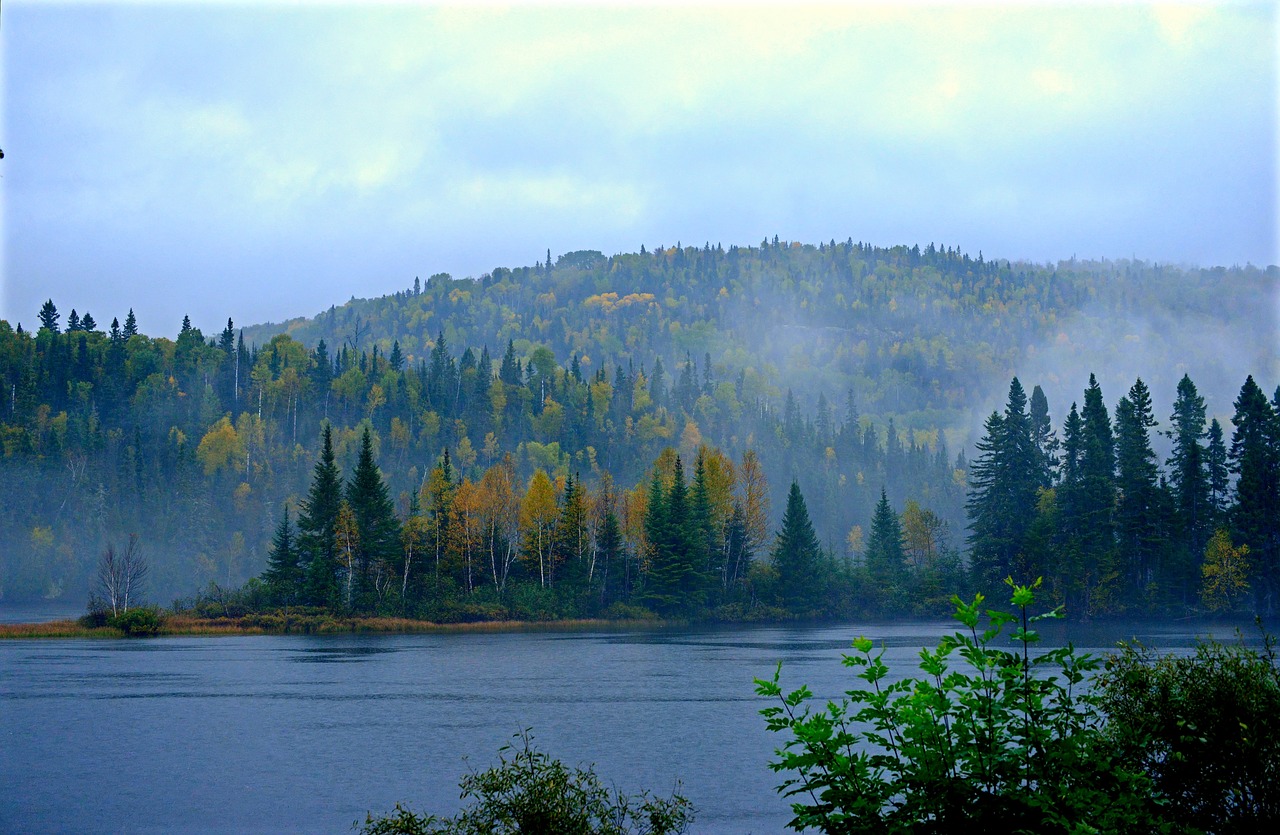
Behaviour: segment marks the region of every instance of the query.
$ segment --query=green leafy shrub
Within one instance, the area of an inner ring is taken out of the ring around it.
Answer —
[[[417,814],[398,804],[393,815],[382,817],[367,816],[363,831],[364,835],[514,835],[518,833],[556,835],[675,835],[686,832],[694,817],[690,801],[675,793],[671,798],[655,798],[646,793],[633,797],[604,787],[592,769],[570,768],[532,747],[532,737],[526,732],[516,735],[518,745],[501,748],[499,765],[484,772],[469,774],[461,779],[461,797],[474,801],[451,819]]]
[[[147,608],[132,608],[112,617],[107,620],[107,625],[121,630],[126,636],[135,637],[154,635],[158,633],[163,623],[163,619],[157,609]]]
[[[1040,638],[1031,627],[1042,619],[1060,617],[1060,610],[1029,616],[1034,586],[1018,586],[1009,581],[1018,614],[989,609],[980,630],[982,594],[966,604],[954,596],[955,617],[966,629],[942,639],[936,650],[920,650],[920,677],[890,681],[889,670],[870,639],[858,638],[844,661],[865,684],[817,711],[807,705],[813,696],[806,686],[785,695],[779,685],[781,664],[771,680],[756,680],[757,693],[781,702],[761,711],[770,730],[790,735],[770,768],[789,774],[778,790],[794,799],[792,829],[836,833],[938,833],[964,830],[1046,833],[1153,832],[1165,829],[1147,777],[1138,770],[1125,767],[1106,747],[1097,699],[1080,686],[1101,662],[1068,646],[1032,655],[1030,649]],[[1011,623],[1016,653],[994,647]]]
[[[1262,653],[1244,646],[1202,640],[1191,657],[1155,656],[1148,648],[1128,643],[1111,659],[1098,683],[1102,707],[1109,713],[1108,735],[1125,762],[1150,774],[1158,791],[1167,800],[1171,817],[1186,826],[1208,833],[1246,833],[1275,831],[1280,822],[1280,674],[1273,639],[1267,637]]]

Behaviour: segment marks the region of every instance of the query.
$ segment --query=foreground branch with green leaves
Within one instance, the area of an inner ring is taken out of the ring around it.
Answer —
[[[779,702],[761,711],[771,731],[789,735],[770,768],[787,775],[778,791],[793,799],[791,828],[829,833],[916,833],[957,831],[962,825],[1034,833],[1133,832],[1258,832],[1279,821],[1275,785],[1280,753],[1274,726],[1280,713],[1280,680],[1270,642],[1265,653],[1207,641],[1191,659],[1158,659],[1130,646],[1108,661],[1064,647],[1034,655],[1037,621],[1060,617],[1060,609],[1030,616],[1036,587],[1009,582],[1015,613],[983,609],[981,594],[968,603],[953,597],[961,630],[920,653],[919,676],[896,679],[869,638],[858,638],[844,661],[864,684],[818,710],[808,704],[814,697],[806,686],[785,694],[779,683],[781,664],[771,680],[756,680],[757,693]],[[1008,626],[1016,652],[995,647]]]

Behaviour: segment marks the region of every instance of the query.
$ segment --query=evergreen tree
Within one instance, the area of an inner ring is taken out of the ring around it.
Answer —
[[[1024,541],[1028,528],[1035,516],[1038,489],[1048,486],[1042,480],[1046,475],[1042,457],[1033,444],[1030,419],[1026,411],[1027,400],[1021,384],[1015,376],[1011,383],[1008,403],[1003,416],[993,413],[986,422],[984,438],[976,445],[980,454],[970,469],[970,497],[966,505],[970,521],[971,566],[981,586],[992,587],[1010,574],[1020,577],[1027,572],[1024,563]]]
[[[1212,529],[1219,527],[1228,507],[1230,480],[1229,456],[1225,442],[1223,429],[1217,418],[1212,418],[1208,429],[1205,456],[1209,495],[1209,505]]]
[[[278,605],[288,606],[298,601],[303,591],[302,584],[303,577],[293,530],[290,521],[288,508],[286,507],[280,524],[276,530],[268,557],[268,566],[262,578],[267,586],[272,600]]]
[[[698,573],[700,582],[708,595],[721,585],[719,581],[723,570],[721,563],[722,552],[719,546],[719,534],[714,529],[713,513],[704,452],[700,449],[696,460],[695,473],[690,494],[690,537],[693,563]]]
[[[305,602],[310,605],[335,607],[339,604],[337,523],[342,501],[342,480],[334,458],[331,426],[327,423],[323,427],[321,456],[314,468],[312,482],[307,498],[301,505],[298,521],[298,547],[305,570]]]
[[[552,536],[551,583],[558,579],[563,591],[572,598],[582,594],[587,590],[588,578],[587,552],[588,542],[588,524],[584,490],[579,479],[570,476],[566,480],[565,491]]]
[[[226,326],[219,336],[218,346],[230,361],[235,348],[235,332],[232,319],[229,316]]]
[[[884,594],[902,590],[902,584],[905,579],[905,565],[906,559],[903,542],[903,534],[899,517],[890,505],[885,491],[882,487],[881,496],[872,517],[870,532],[865,553],[865,562],[868,573],[880,592]]]
[[[821,597],[817,573],[821,555],[820,547],[809,516],[804,498],[797,483],[792,481],[781,527],[776,536],[771,561],[777,573],[777,603],[790,612],[801,613],[815,610]]]
[[[74,307],[67,319],[67,327],[66,329],[68,333],[73,333],[81,330],[81,324],[80,319]]]
[[[602,609],[623,598],[631,591],[622,584],[626,576],[623,571],[624,553],[624,543],[620,521],[617,515],[616,502],[611,480],[606,472],[602,479],[600,501],[601,514],[596,536],[597,558],[594,574],[598,577],[597,584],[600,591],[600,605]]]
[[[56,307],[50,298],[43,305],[39,313],[40,327],[53,333],[59,333],[59,314]]]
[[[1036,452],[1038,461],[1037,472],[1038,487],[1049,487],[1053,482],[1057,464],[1058,441],[1053,431],[1047,399],[1041,387],[1037,384],[1033,389],[1029,404],[1029,420],[1032,445]]]
[[[346,488],[346,500],[351,509],[357,532],[359,545],[356,568],[354,604],[357,610],[369,611],[383,598],[393,573],[392,566],[399,556],[400,538],[399,523],[387,488],[374,460],[370,427],[366,425],[362,434],[360,450],[355,470]]]
[[[654,490],[661,494],[656,508],[651,504],[648,512],[660,514],[653,527],[650,542],[651,556],[643,601],[656,611],[665,615],[689,613],[701,603],[703,595],[700,573],[695,564],[694,535],[689,504],[688,488],[685,481],[681,459],[676,455],[673,480],[670,490],[662,491],[661,483],[655,473],[655,486],[651,491],[651,502]]]
[[[1082,593],[1086,595],[1082,610],[1092,614],[1114,611],[1121,604],[1115,582],[1120,578],[1116,569],[1114,513],[1116,501],[1115,466],[1115,443],[1111,422],[1095,377],[1091,374],[1074,437],[1069,442],[1076,447],[1070,482],[1064,479],[1064,494],[1061,498],[1063,523],[1067,526],[1070,548],[1076,561],[1074,569],[1079,572]],[[1064,430],[1064,446],[1067,442],[1067,430]]]
[[[1159,539],[1159,473],[1154,452],[1150,444],[1149,429],[1157,425],[1153,416],[1149,390],[1139,378],[1125,397],[1121,398],[1116,409],[1117,486],[1119,499],[1116,511],[1116,522],[1120,551],[1130,593],[1136,599],[1143,596],[1147,587],[1156,582],[1159,569],[1157,562],[1166,544]]]
[[[81,321],[80,326],[82,331],[90,333],[95,332],[97,328],[96,322],[90,312],[86,311]]]
[[[1253,572],[1253,582],[1259,610],[1269,616],[1277,607],[1276,595],[1280,590],[1280,433],[1277,429],[1277,417],[1261,388],[1249,375],[1235,403],[1234,426],[1229,457],[1232,472],[1237,475],[1235,501],[1231,514],[1234,542],[1249,546]]]
[[[123,333],[126,340],[138,334],[137,320],[131,307],[126,316]]]
[[[1199,583],[1199,555],[1203,554],[1213,527],[1213,514],[1210,496],[1206,449],[1202,442],[1206,435],[1206,414],[1205,401],[1188,375],[1184,374],[1177,387],[1177,394],[1170,419],[1171,427],[1167,435],[1172,441],[1171,455],[1165,462],[1170,469],[1169,484],[1173,507],[1170,579],[1176,594],[1186,605],[1192,603]]]

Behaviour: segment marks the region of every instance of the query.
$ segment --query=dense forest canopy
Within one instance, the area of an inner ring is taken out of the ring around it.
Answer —
[[[330,439],[333,473],[349,504],[387,522],[384,562],[347,576],[373,584],[359,593],[381,599],[391,567],[402,572],[414,518],[438,519],[430,505],[458,491],[480,511],[506,489],[515,510],[502,542],[518,581],[536,577],[524,506],[540,504],[551,539],[569,502],[583,503],[578,555],[597,552],[606,508],[616,513],[618,567],[648,582],[650,537],[676,535],[645,527],[648,506],[669,503],[679,464],[692,483],[696,466],[716,468],[719,505],[699,512],[707,554],[717,549],[718,596],[705,587],[703,603],[770,602],[801,610],[783,567],[792,557],[831,580],[847,557],[885,589],[909,581],[903,570],[954,571],[971,547],[978,565],[1006,565],[985,553],[965,444],[1014,372],[1045,384],[1064,440],[1067,404],[1097,356],[1103,380],[1142,378],[1167,403],[1189,367],[1230,446],[1235,388],[1246,374],[1276,380],[1275,311],[1257,300],[1276,298],[1280,270],[1247,268],[1191,270],[1128,262],[1040,265],[976,258],[942,246],[878,248],[850,241],[803,245],[773,240],[756,247],[671,247],[609,257],[588,250],[463,281],[439,274],[392,295],[347,303],[309,319],[204,334],[185,320],[176,340],[145,336],[131,314],[108,325],[46,303],[35,332],[0,322],[4,507],[0,512],[0,597],[84,597],[97,555],[107,543],[137,532],[153,556],[153,592],[162,599],[214,582],[231,587],[263,572],[290,524],[301,525],[309,508],[324,436]],[[484,538],[448,535],[434,545],[455,590],[501,585],[495,554],[469,553]],[[793,480],[802,491],[814,543],[775,561],[773,534],[796,511]],[[1016,499],[1039,501],[1063,479],[1055,454]],[[670,609],[645,582],[597,597]],[[1177,592],[1144,597],[1152,607],[1193,598],[1185,565]],[[988,478],[994,428],[988,420],[977,454],[980,478]],[[1136,453],[1157,468],[1157,487],[1170,479],[1161,435],[1158,454]],[[1131,390],[1124,420],[1150,421],[1150,407],[1134,418]],[[1206,521],[1195,528],[1196,549],[1213,534]],[[752,579],[743,560],[774,571]],[[500,547],[493,526],[486,547]]]

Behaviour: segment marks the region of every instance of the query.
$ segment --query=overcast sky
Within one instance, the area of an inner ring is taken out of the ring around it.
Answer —
[[[410,4],[388,6],[183,3],[51,3],[7,0],[2,9],[4,119],[0,134],[4,245],[0,317],[32,327],[41,301],[92,312],[102,327],[134,307],[144,333],[173,335],[185,313],[204,330],[312,314],[352,296],[384,295],[442,270],[460,278],[581,248],[614,253],[663,244],[756,244],[765,236],[812,242],[850,237],[886,245],[936,241],[1007,258],[1118,257],[1211,265],[1277,263],[1277,18],[1275,5],[1062,4],[814,7],[720,6],[697,9],[580,6],[453,9]]]

